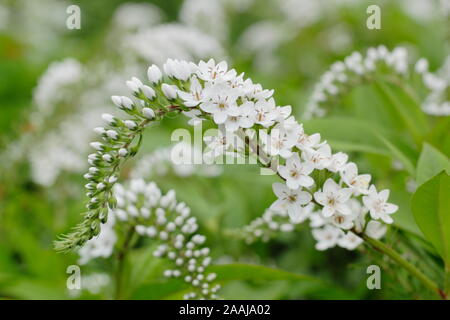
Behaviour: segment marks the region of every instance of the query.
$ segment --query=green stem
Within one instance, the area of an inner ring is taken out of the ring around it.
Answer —
[[[134,226],[131,226],[128,231],[122,247],[117,256],[117,260],[116,281],[115,299],[118,300],[122,298],[123,290],[123,276],[125,263],[125,259],[128,252],[129,247],[132,237],[134,233]]]
[[[364,234],[362,234],[363,239],[374,248],[379,251],[385,254],[395,262],[409,272],[413,276],[417,278],[423,285],[429,289],[436,295],[443,299],[447,299],[446,294],[439,288],[435,282],[430,279],[412,264],[406,260],[399,254],[394,250],[380,241],[370,237]]]

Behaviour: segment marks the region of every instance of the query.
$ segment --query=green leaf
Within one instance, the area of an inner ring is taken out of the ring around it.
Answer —
[[[447,156],[443,154],[438,150],[432,146],[427,143],[425,143],[418,161],[417,168],[416,180],[419,186],[443,170],[450,172],[450,162]]]
[[[258,265],[246,264],[227,264],[225,265],[214,265],[208,268],[208,273],[217,273],[217,283],[225,284],[231,281],[239,281],[252,280],[261,282],[285,280],[290,281],[300,281],[322,283],[322,280],[310,276],[298,274],[278,269]],[[170,281],[148,283],[142,286],[133,293],[132,299],[182,299],[183,295],[191,290],[184,282],[179,279],[168,280]]]
[[[415,172],[414,164],[417,158],[415,151],[398,135],[394,132],[370,122],[360,119],[348,117],[335,117],[323,119],[315,119],[307,121],[304,124],[307,132],[320,132],[323,138],[328,141],[333,148],[345,151],[365,152],[387,156],[400,160],[404,164],[405,168],[409,173],[414,174]]]
[[[298,274],[278,269],[258,265],[246,264],[238,264],[215,265],[210,267],[208,271],[217,273],[219,282],[226,282],[236,280],[247,280],[270,281],[280,280],[303,281],[318,281],[320,280],[311,276]]]
[[[412,197],[412,208],[417,224],[427,239],[432,243],[444,260],[447,266],[450,265],[450,175],[443,171],[420,186]]]

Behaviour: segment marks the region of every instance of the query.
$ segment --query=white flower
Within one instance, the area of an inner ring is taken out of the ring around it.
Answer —
[[[179,97],[184,100],[184,104],[188,107],[192,107],[196,106],[200,103],[203,102],[204,96],[203,92],[203,88],[199,81],[198,81],[197,77],[192,77],[190,83],[190,88],[189,92],[179,91],[178,92]]]
[[[316,169],[321,170],[326,168],[330,165],[331,161],[331,149],[329,145],[327,144],[322,144],[317,150],[311,149],[305,149],[302,155],[304,155],[305,160],[312,163]]]
[[[326,226],[320,229],[316,229],[312,230],[312,234],[314,238],[317,242],[315,246],[316,249],[321,251],[334,247],[338,243],[339,239],[343,233],[339,228],[334,227],[330,225],[326,225]]]
[[[181,112],[187,117],[191,119],[188,122],[189,125],[195,126],[205,120],[207,120],[202,117],[198,117],[203,113],[200,110],[196,109],[192,109],[189,111],[185,111]]]
[[[193,70],[193,65],[183,60],[181,61],[177,60],[169,59],[164,63],[163,68],[164,71],[169,77],[184,81],[187,81],[191,75]]]
[[[150,82],[154,84],[158,83],[161,79],[162,77],[162,73],[158,66],[157,66],[153,64],[148,68],[147,75]]]
[[[285,185],[281,183],[273,183],[273,190],[278,198],[272,205],[271,208],[272,210],[281,211],[287,211],[291,219],[294,221],[298,220],[302,213],[301,210],[302,210],[301,206],[310,203],[312,197],[308,192],[297,190],[291,190]]]
[[[346,164],[348,159],[348,155],[342,152],[339,152],[332,155],[330,163],[327,168],[329,170],[333,172],[338,172],[342,170]]]
[[[260,131],[260,138],[265,147],[265,151],[269,154],[273,156],[279,155],[284,158],[289,158],[292,154],[292,148],[295,144],[295,140],[290,135],[286,134],[286,131],[276,127],[271,130],[270,135],[265,131]]]
[[[338,245],[348,250],[353,250],[357,248],[363,241],[363,239],[359,237],[349,230],[347,233],[338,240]]]
[[[357,216],[357,215],[352,212],[352,214],[346,215],[343,214],[338,212],[335,212],[335,214],[327,219],[326,221],[333,224],[333,225],[342,229],[347,230],[351,229],[354,225],[354,221]]]
[[[378,221],[373,220],[369,221],[365,230],[365,232],[368,236],[373,238],[378,239],[382,238],[385,234],[387,230],[387,226],[379,221]]]
[[[323,217],[320,212],[314,211],[310,214],[309,218],[310,222],[310,227],[313,228],[318,228],[324,226],[326,223],[327,225],[327,219],[323,218]]]
[[[350,197],[352,193],[351,189],[347,188],[342,188],[333,180],[330,178],[326,180],[323,186],[323,191],[318,191],[314,193],[314,198],[319,204],[323,205],[322,214],[325,217],[330,217],[337,212],[342,214],[347,215],[351,214],[351,210],[346,204]]]
[[[223,124],[227,119],[228,115],[235,116],[238,111],[237,110],[236,100],[237,98],[235,94],[231,94],[233,93],[225,87],[221,87],[216,90],[214,88],[210,94],[210,99],[200,104],[200,108],[204,111],[212,114],[215,124]]]
[[[301,223],[310,217],[313,211],[314,205],[315,204],[311,202],[304,206],[299,207],[301,208],[299,209],[301,210],[295,211],[294,215],[290,216],[291,222],[295,224],[297,224]]]
[[[311,149],[316,147],[319,145],[321,138],[320,134],[318,133],[310,135],[309,135],[304,132],[303,125],[301,124],[299,125],[298,126],[298,134],[297,138],[296,145],[300,150]]]
[[[233,136],[229,133],[224,133],[223,130],[219,130],[217,135],[213,136],[204,136],[204,140],[209,150],[204,153],[204,159],[212,160],[221,155],[225,154],[230,146],[233,144]]]
[[[232,108],[229,113],[227,120],[225,122],[225,127],[227,131],[233,132],[240,128],[248,128],[252,127],[254,123],[252,119],[252,115],[254,111],[252,102],[246,102],[242,104],[237,108]]]
[[[199,78],[205,81],[211,82],[224,81],[230,81],[236,76],[236,72],[233,70],[228,71],[228,66],[225,60],[221,62],[216,65],[214,59],[210,59],[208,62],[200,61],[198,67],[197,74]]]
[[[267,101],[265,100],[259,100],[255,103],[254,104],[254,111],[255,109],[254,119],[255,123],[260,124],[265,127],[269,127],[269,126],[273,125],[278,116],[274,99],[272,98]]]
[[[356,164],[351,162],[346,165],[342,170],[341,175],[343,181],[358,194],[360,193],[364,194],[368,194],[368,188],[371,178],[371,174],[366,174],[358,175],[358,170]]]
[[[301,163],[298,153],[294,153],[294,155],[287,159],[285,166],[279,166],[278,171],[280,174],[286,181],[287,186],[291,189],[298,189],[300,186],[308,188],[314,184],[314,180],[308,175],[314,170],[314,166],[308,162]]]
[[[415,71],[420,74],[424,74],[424,73],[428,72],[428,60],[424,58],[422,58],[418,60],[415,65]]]
[[[378,193],[375,186],[371,185],[369,192],[367,196],[363,196],[363,202],[365,206],[369,209],[370,214],[373,219],[380,219],[386,223],[390,224],[394,220],[389,216],[398,210],[398,206],[394,204],[387,203],[389,196],[389,190],[387,189],[383,190]]]

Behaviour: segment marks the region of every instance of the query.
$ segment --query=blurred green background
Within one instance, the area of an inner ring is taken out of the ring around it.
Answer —
[[[361,85],[334,101],[332,110],[322,119],[302,119],[302,114],[315,84],[332,63],[356,51],[383,44],[391,49],[397,46],[405,46],[414,58],[427,57],[432,71],[439,69],[449,53],[449,18],[444,13],[444,1],[344,1],[220,0],[196,1],[164,0],[127,2],[118,0],[74,1],[44,0],[0,0],[0,297],[8,299],[30,299],[111,298],[108,284],[98,292],[84,291],[74,297],[66,287],[66,267],[77,263],[77,254],[57,254],[52,247],[52,241],[80,220],[84,205],[83,179],[90,132],[95,125],[87,120],[110,108],[114,109],[108,98],[118,90],[126,91],[123,83],[132,75],[143,76],[149,64],[161,62],[170,57],[198,60],[212,57],[227,60],[231,66],[265,87],[275,89],[274,97],[279,105],[292,104],[294,113],[310,132],[319,132],[336,149],[347,151],[364,172],[370,172],[381,188],[390,187],[394,203],[399,203],[398,224],[390,230],[386,241],[394,245],[407,238],[398,249],[407,253],[420,266],[434,272],[442,263],[427,246],[412,217],[409,207],[411,176],[398,154],[365,131],[368,127],[389,137],[409,162],[416,164],[425,142],[446,155],[450,155],[449,117],[422,116],[431,128],[417,142],[391,111],[390,101],[371,83]],[[274,199],[271,188],[274,177],[260,176],[256,167],[230,166],[218,177],[189,176],[181,177],[171,172],[153,177],[163,190],[175,189],[179,198],[187,203],[199,220],[201,232],[206,235],[214,258],[218,263],[235,262],[260,264],[323,279],[327,284],[306,283],[290,280],[252,279],[228,281],[220,294],[226,299],[381,299],[426,298],[419,285],[376,253],[366,248],[351,252],[338,248],[322,252],[314,250],[314,242],[306,225],[296,232],[282,235],[269,242],[250,245],[229,236],[228,230],[240,228],[261,215]],[[170,294],[157,296],[153,283],[165,283],[160,271],[165,263],[152,260],[143,265],[147,270],[140,287],[129,292],[128,298],[169,298]],[[170,134],[175,128],[188,127],[184,119],[165,121],[148,132],[141,153],[145,154],[170,144]],[[51,64],[72,57],[81,71],[60,80],[61,88],[42,77]],[[366,266],[375,263],[383,266],[383,289],[371,291],[366,288]],[[382,30],[366,29],[367,6],[376,2],[382,9]],[[67,6],[77,4],[81,10],[81,30],[69,30],[66,26]],[[82,275],[111,272],[111,266],[105,258],[82,267]],[[415,86],[417,94],[423,99],[427,96],[423,87]]]

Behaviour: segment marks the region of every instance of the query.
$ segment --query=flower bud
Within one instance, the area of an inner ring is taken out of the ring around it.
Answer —
[[[142,112],[143,116],[148,119],[152,119],[156,116],[155,115],[154,111],[150,108],[146,108],[148,107],[144,108],[143,107]]]
[[[132,130],[136,128],[137,127],[137,123],[135,121],[129,120],[125,120],[124,123],[127,128]]]
[[[173,100],[177,98],[177,93],[174,87],[165,83],[163,83],[161,88],[164,94],[169,100]]]
[[[119,156],[124,157],[128,154],[128,153],[127,149],[123,148],[120,148],[118,152]]]
[[[121,99],[121,105],[125,108],[130,110],[133,109],[133,101],[129,98],[125,96],[122,96]]]
[[[118,107],[121,107],[121,97],[116,95],[112,95],[114,96],[111,96],[111,99],[114,104]]]
[[[149,67],[147,73],[149,81],[154,84],[158,83],[161,79],[162,77],[162,73],[160,69],[155,65],[153,63],[153,65]]]
[[[103,151],[105,147],[104,146],[102,143],[98,142],[92,142],[91,141],[90,146],[99,151]]]
[[[108,123],[109,125],[114,126],[117,124],[117,121],[113,115],[107,113],[103,113],[105,114],[102,114],[102,119]]]
[[[104,134],[105,133],[105,129],[102,127],[97,127],[93,129],[95,133],[99,134],[100,135]]]
[[[156,94],[153,88],[149,87],[150,86],[143,85],[141,88],[143,93],[149,100],[153,100],[156,96]]]
[[[110,138],[114,140],[118,139],[119,135],[118,134],[115,130],[107,130],[106,133],[106,135]]]

